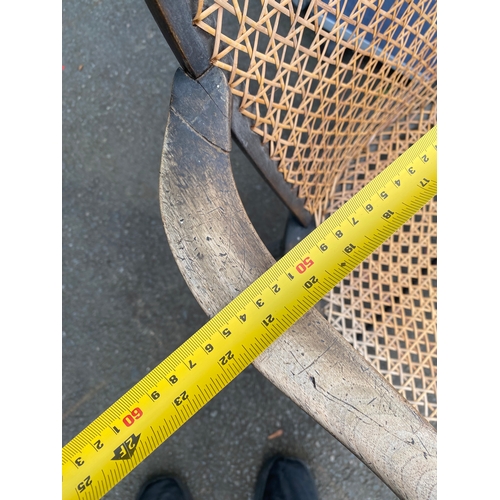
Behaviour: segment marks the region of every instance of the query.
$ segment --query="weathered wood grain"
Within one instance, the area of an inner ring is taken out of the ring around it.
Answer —
[[[160,200],[163,222],[172,252],[187,283],[200,304],[209,316],[213,316],[275,262],[254,230],[240,201],[232,175],[229,154],[231,99],[223,74],[214,67],[194,82],[179,70],[175,77],[163,151],[160,178]],[[316,310],[311,310],[260,356],[254,364],[264,375],[349,449],[383,480],[401,499],[434,499],[437,495],[437,457],[436,432],[341,335],[336,332]],[[213,94],[206,89],[217,89]]]

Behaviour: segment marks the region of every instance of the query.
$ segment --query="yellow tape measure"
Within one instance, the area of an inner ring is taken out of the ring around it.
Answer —
[[[434,127],[402,155],[246,289],[198,331],[63,448],[63,499],[97,499],[103,496],[241,372],[274,341],[437,193],[437,128]]]

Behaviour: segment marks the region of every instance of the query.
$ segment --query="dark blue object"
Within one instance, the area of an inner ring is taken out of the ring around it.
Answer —
[[[307,466],[300,460],[293,458],[284,457],[279,455],[270,459],[262,468],[259,474],[255,490],[254,500],[318,500],[319,496],[312,476]]]
[[[192,500],[192,496],[184,484],[175,478],[166,476],[161,476],[156,478],[155,478],[148,481],[143,485],[137,496],[137,500]]]
[[[266,462],[259,472],[254,495],[254,500],[319,500],[318,493],[312,476],[307,466],[300,460],[277,455]],[[192,500],[191,494],[183,483],[172,477],[161,476],[145,482],[137,496],[137,500]]]
[[[373,42],[373,34],[365,32],[362,39],[358,39],[359,47],[364,50],[368,50]],[[347,41],[352,38],[355,30],[355,24],[346,24],[341,31],[342,38]],[[323,27],[327,31],[331,32],[337,20],[332,13],[326,13],[326,18]],[[346,16],[350,16],[359,0],[346,0],[343,12]],[[367,7],[361,21],[363,24],[368,25],[372,20],[375,14],[374,10]],[[389,11],[394,4],[394,0],[381,0],[375,4],[380,5],[382,10]],[[384,34],[394,22],[390,19],[386,19],[379,25],[379,33]],[[379,39],[376,43],[375,54],[380,55],[388,43],[384,40]],[[413,26],[419,18],[419,14],[416,11],[408,23],[404,28]],[[397,39],[404,27],[399,25],[390,36],[393,40]],[[398,11],[398,18],[402,18],[409,6],[406,2]],[[405,42],[405,47],[409,47],[416,36],[411,31]],[[398,47],[393,47],[389,56],[389,60],[393,60],[400,50]],[[430,27],[429,23],[425,20],[420,31],[421,35],[425,34]],[[303,0],[301,11],[305,12],[310,3],[310,0]],[[330,56],[335,45],[332,41],[327,48],[326,55]],[[403,60],[403,64],[407,64],[411,60],[412,54],[407,54]],[[436,0],[428,3],[428,10],[434,7]],[[299,0],[293,0],[293,4],[297,8],[299,4]],[[425,3],[422,0],[412,2],[416,5]],[[320,23],[324,20],[320,15],[319,21]],[[434,59],[433,66],[436,62]]]

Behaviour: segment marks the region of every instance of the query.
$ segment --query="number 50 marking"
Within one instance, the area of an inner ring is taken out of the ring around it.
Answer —
[[[307,269],[311,267],[314,263],[311,258],[308,256],[303,259],[303,261],[299,263],[296,267],[297,272],[299,272],[299,274],[303,274]]]

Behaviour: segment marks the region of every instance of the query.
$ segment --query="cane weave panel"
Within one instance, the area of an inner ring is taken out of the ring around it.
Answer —
[[[251,120],[254,130],[270,148],[270,156],[275,160],[286,181],[298,187],[298,196],[305,199],[305,208],[320,218],[331,195],[331,187],[350,161],[376,134],[398,118],[418,106],[434,99],[436,91],[436,0],[407,2],[403,0],[367,1],[340,0],[300,2],[297,9],[291,0],[199,0],[198,11],[193,23],[215,37],[212,63],[229,72],[229,84],[233,93],[241,97],[240,112]],[[336,20],[332,31],[326,30],[328,14]],[[308,5],[302,13],[299,8]]]
[[[436,0],[417,1],[315,0],[309,2],[286,0],[200,0],[194,24],[214,36],[213,64],[227,71],[232,94],[240,97],[240,112],[249,118],[253,129],[269,147],[270,155],[276,162],[286,181],[298,187],[298,196],[305,199],[305,206],[319,223],[360,189],[436,123]],[[437,421],[436,380],[436,201],[432,201],[406,224],[323,300],[320,306],[328,320],[435,426]],[[333,27],[328,30],[326,12],[335,19]]]
[[[437,343],[436,320],[437,280],[437,202],[435,198],[425,206],[326,296],[320,304],[321,310],[330,322],[365,358],[369,359],[381,374],[433,424],[437,424]],[[336,210],[429,130],[435,122],[435,106],[432,104],[400,119],[374,138],[369,147],[352,160],[334,188],[335,194],[326,211],[325,217]]]

